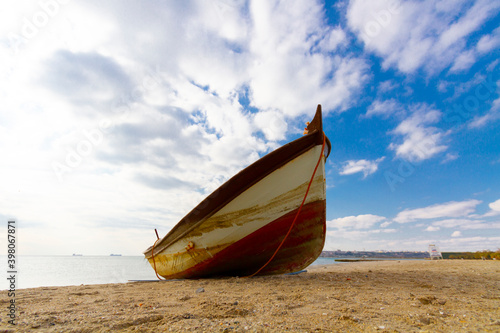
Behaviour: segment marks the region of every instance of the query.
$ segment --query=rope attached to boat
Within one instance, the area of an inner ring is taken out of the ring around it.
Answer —
[[[323,157],[324,150],[326,141],[326,136],[323,132],[323,141],[320,156],[313,172],[303,199],[301,205],[300,205],[293,221],[287,233],[274,253],[270,259],[258,270],[254,273],[245,277],[252,277],[256,275],[262,271],[275,257],[279,251],[290,234],[297,220],[303,206],[305,202],[312,183],[314,179],[317,170]]]
[[[154,248],[157,242],[160,240],[158,234],[157,230],[155,228],[155,234],[156,232],[157,239],[154,243],[152,247],[152,251],[151,253],[152,257],[153,265],[154,270],[157,277],[160,281],[164,279],[161,279],[157,272],[156,265],[154,257]]]

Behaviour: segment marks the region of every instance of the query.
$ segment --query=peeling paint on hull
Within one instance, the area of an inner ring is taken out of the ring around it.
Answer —
[[[179,278],[198,278],[212,276],[245,276],[253,274],[269,260],[283,239],[298,211],[294,210],[270,223],[264,227],[219,251],[215,256],[204,260],[190,268],[180,272],[169,274],[160,274],[167,279]],[[301,270],[311,264],[320,254],[324,245],[326,224],[325,217],[326,201],[315,201],[304,206],[291,233],[274,259],[259,275],[280,274]],[[162,262],[163,256],[159,254],[159,258],[155,256],[157,268]],[[196,256],[195,251],[191,254]]]

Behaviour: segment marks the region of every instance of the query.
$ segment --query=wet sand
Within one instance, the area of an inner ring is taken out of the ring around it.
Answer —
[[[18,290],[16,296],[18,321],[15,328],[7,322],[8,291],[0,291],[1,315],[0,332],[70,332],[147,331],[252,332],[338,332],[500,332],[500,261],[441,260],[437,261],[420,261],[385,261],[350,263],[311,267],[299,275],[150,282],[133,282],[122,284],[88,285],[65,287],[46,287]]]

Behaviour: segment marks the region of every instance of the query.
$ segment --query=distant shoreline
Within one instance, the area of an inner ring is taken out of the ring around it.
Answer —
[[[323,251],[320,256],[322,258],[341,258],[352,259],[356,258],[367,259],[430,259],[429,253],[425,251],[418,252],[406,251],[393,252],[375,251],[342,251],[339,250],[335,251]],[[443,259],[464,259],[487,260],[500,260],[500,251],[493,251],[485,250],[487,251],[465,252],[441,252]]]
[[[345,259],[354,258],[360,258],[365,259],[365,258],[388,259],[424,259],[429,258],[429,252],[414,252],[408,251],[392,252],[370,251],[323,251],[320,256],[324,258],[347,258]]]
[[[358,259],[335,259],[336,262],[361,262],[368,261],[366,262],[384,261],[390,259],[401,259],[399,258],[367,258],[365,259],[362,258]],[[418,260],[420,259],[416,259],[414,260]],[[404,258],[403,259],[404,261]]]

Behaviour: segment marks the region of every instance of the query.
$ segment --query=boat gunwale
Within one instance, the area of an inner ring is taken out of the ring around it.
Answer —
[[[313,119],[307,128],[308,134],[284,145],[264,156],[255,162],[243,169],[223,184],[203,200],[177,223],[154,247],[154,255],[158,254],[176,242],[209,218],[239,195],[258,182],[273,172],[297,157],[316,146],[322,144],[324,135],[322,125],[321,105],[318,105],[316,113]],[[152,251],[153,246],[151,246],[143,252],[147,259],[151,258],[153,254]],[[328,139],[328,153],[332,148]]]

